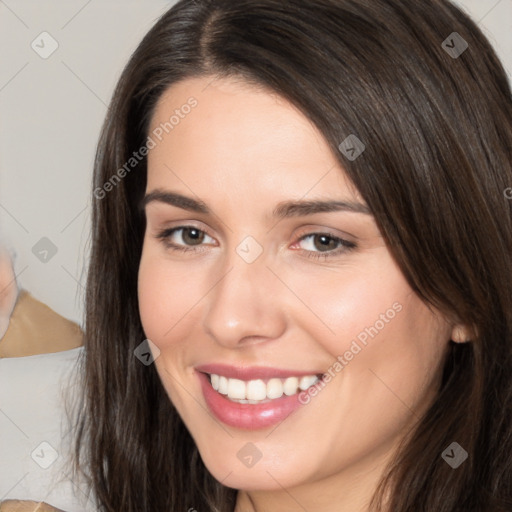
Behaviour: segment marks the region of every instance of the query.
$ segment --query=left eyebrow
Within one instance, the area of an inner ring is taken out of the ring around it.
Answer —
[[[273,210],[273,215],[278,218],[294,217],[312,215],[318,213],[335,212],[344,211],[372,215],[371,211],[366,205],[356,202],[331,200],[329,201],[290,201],[281,203]]]

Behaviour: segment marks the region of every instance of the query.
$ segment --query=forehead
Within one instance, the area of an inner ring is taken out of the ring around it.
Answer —
[[[260,191],[266,191],[267,197],[281,195],[280,199],[299,198],[309,194],[319,196],[337,191],[345,196],[358,197],[357,192],[347,178],[338,160],[317,128],[296,108],[284,98],[272,92],[237,79],[204,77],[188,79],[173,85],[160,98],[151,120],[150,134],[159,133],[162,140],[155,139],[156,145],[150,152],[148,158],[148,188],[168,186],[199,195],[230,191],[245,195],[247,199],[255,199]]]

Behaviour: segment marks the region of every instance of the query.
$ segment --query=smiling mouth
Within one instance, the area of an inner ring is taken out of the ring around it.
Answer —
[[[260,379],[245,381],[234,378],[228,378],[224,376],[215,374],[206,374],[212,388],[232,402],[244,404],[263,404],[281,398],[283,395],[288,396],[292,396],[302,391],[305,391],[322,380],[323,375],[309,375],[300,377],[272,378],[266,380]]]

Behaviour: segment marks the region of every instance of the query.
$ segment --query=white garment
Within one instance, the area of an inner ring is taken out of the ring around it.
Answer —
[[[71,481],[70,463],[72,458],[73,433],[69,417],[70,406],[76,403],[78,381],[77,362],[84,349],[81,347],[61,352],[14,358],[0,358],[0,501],[10,499],[43,501],[66,512],[95,511],[93,500],[86,495],[87,490],[83,482]]]

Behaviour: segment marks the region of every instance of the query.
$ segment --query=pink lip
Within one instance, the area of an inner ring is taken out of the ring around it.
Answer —
[[[245,381],[260,379],[265,380],[272,378],[286,378],[295,376],[299,377],[311,375],[320,375],[324,372],[313,371],[307,372],[296,370],[289,370],[265,367],[237,367],[221,364],[209,364],[196,367],[196,371],[204,373],[220,375],[224,376],[228,378],[233,378]]]
[[[302,405],[298,399],[298,394],[290,396],[283,395],[281,398],[272,400],[265,403],[257,404],[244,404],[233,402],[223,395],[214,390],[210,383],[209,376],[201,371],[197,371],[205,401],[209,409],[218,420],[225,424],[239,429],[252,430],[262,429],[276,425],[284,420]],[[252,377],[256,374],[252,371],[251,378],[259,378],[257,377]],[[237,376],[231,378],[239,378],[240,372]],[[225,372],[218,372],[228,376]],[[272,372],[272,376],[276,376],[276,373]],[[260,379],[263,373],[259,373]]]

